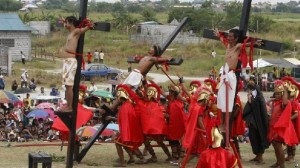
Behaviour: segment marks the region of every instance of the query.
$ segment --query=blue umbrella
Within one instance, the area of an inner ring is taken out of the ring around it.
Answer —
[[[115,130],[115,131],[119,131],[119,126],[120,125],[111,123],[107,125],[106,129]],[[93,126],[98,129],[99,128],[103,125],[101,124],[97,124]]]
[[[34,110],[30,112],[25,116],[29,118],[31,117],[36,118],[45,118],[49,116],[49,115],[45,110],[41,109],[36,109],[38,110]]]
[[[4,90],[0,90],[0,103],[12,103],[19,102],[20,100],[17,96],[10,92]]]

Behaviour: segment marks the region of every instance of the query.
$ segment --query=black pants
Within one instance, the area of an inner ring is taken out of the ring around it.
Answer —
[[[25,66],[25,58],[22,58],[22,62]]]

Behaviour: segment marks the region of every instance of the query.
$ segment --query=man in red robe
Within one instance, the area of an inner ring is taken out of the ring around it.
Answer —
[[[173,85],[169,85],[168,90],[169,88],[169,94],[167,97],[169,103],[168,104],[166,116],[167,122],[168,120],[167,138],[171,147],[172,153],[172,158],[171,163],[177,163],[181,152],[181,148],[180,141],[182,138],[185,132],[185,125],[186,115],[184,111],[184,105],[182,101],[178,98],[180,91],[179,87]]]
[[[149,152],[151,154],[151,158],[148,159],[147,162],[153,162],[151,163],[157,162],[157,158],[152,146],[151,147],[150,141],[153,140],[157,142],[157,143],[163,150],[167,156],[167,161],[171,161],[171,155],[168,149],[168,148],[163,142],[166,132],[167,127],[161,105],[159,104],[161,92],[160,93],[160,88],[157,84],[153,83],[146,85],[146,96],[147,96],[145,104],[146,108],[141,112],[141,122],[145,139],[144,143],[146,148]]]
[[[295,130],[298,138],[299,141],[300,139],[300,125],[299,112],[300,108],[299,104],[300,94],[299,95],[300,84],[293,79],[293,78],[287,76],[282,78],[282,82],[283,80],[288,89],[290,101],[291,101],[292,109],[291,119]],[[293,161],[295,156],[296,150],[296,145],[287,145],[287,155],[288,155],[285,159],[285,161]]]
[[[189,115],[187,119],[186,126],[186,131],[182,144],[183,148],[187,149],[187,153],[182,163],[184,165],[185,165],[191,152],[201,153],[203,151],[207,148],[206,140],[205,135],[205,126],[203,122],[204,115],[207,108],[211,93],[209,89],[205,87],[201,87],[197,89],[197,90],[193,95],[192,97],[190,106],[189,111]]]
[[[120,103],[120,106],[118,112],[118,122],[120,130],[119,136],[115,140],[116,147],[118,155],[119,155],[120,163],[113,166],[120,167],[126,167],[126,165],[122,148],[124,148],[128,154],[130,158],[127,164],[134,162],[133,151],[141,161],[137,163],[146,163],[146,161],[142,154],[139,150],[138,147],[143,143],[144,139],[140,122],[139,114],[136,111],[134,104],[138,102],[138,96],[126,85],[119,85],[117,88],[117,98]]]
[[[272,101],[272,105],[271,109],[272,109],[269,126],[268,139],[272,144],[274,148],[277,161],[276,163],[271,166],[271,167],[276,168],[284,168],[285,166],[284,164],[285,160],[284,151],[282,146],[283,144],[292,145],[298,144],[298,139],[296,133],[292,124],[291,117],[292,110],[291,103],[289,100],[288,96],[288,92],[287,88],[282,81],[278,80],[276,82],[275,80],[274,98],[269,101]]]

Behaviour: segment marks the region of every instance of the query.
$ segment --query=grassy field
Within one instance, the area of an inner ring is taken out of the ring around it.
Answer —
[[[28,163],[28,153],[35,152],[45,152],[54,156],[52,166],[54,168],[64,168],[65,164],[64,157],[66,157],[67,146],[64,146],[62,152],[60,149],[59,142],[55,143],[52,142],[53,146],[39,146],[21,147],[17,147],[17,145],[23,145],[26,143],[12,143],[10,147],[7,147],[7,143],[1,141],[0,146],[1,150],[0,154],[0,158],[6,158],[0,160],[0,168],[23,168],[27,167]],[[108,168],[117,163],[118,157],[113,143],[95,143],[79,165],[76,161],[74,164],[74,168],[91,168],[102,167]],[[275,163],[275,155],[272,146],[267,149],[264,155],[265,164],[261,165],[257,165],[248,161],[254,157],[251,151],[250,144],[241,143],[242,163],[244,168],[266,168]],[[132,164],[127,167],[134,167],[138,168],[142,167],[147,168],[171,168],[175,166],[169,164],[165,162],[166,156],[160,148],[155,148],[158,158],[158,163],[154,163],[143,165],[138,165]],[[198,159],[194,158],[188,163],[187,168],[195,167]],[[286,163],[286,168],[291,168],[295,166],[292,162],[290,163]],[[44,144],[49,145],[51,142],[36,142],[36,144]],[[300,148],[298,146],[296,158],[300,158],[299,152]],[[124,158],[128,159],[126,154]]]

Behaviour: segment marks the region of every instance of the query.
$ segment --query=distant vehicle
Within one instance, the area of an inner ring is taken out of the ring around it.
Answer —
[[[110,79],[116,76],[122,72],[118,69],[112,68],[104,64],[86,64],[86,66],[85,70],[81,70],[81,80],[89,80],[94,77],[104,77],[108,79]]]
[[[292,68],[291,72],[291,76],[294,77],[297,82],[300,82],[300,67],[296,67]]]

